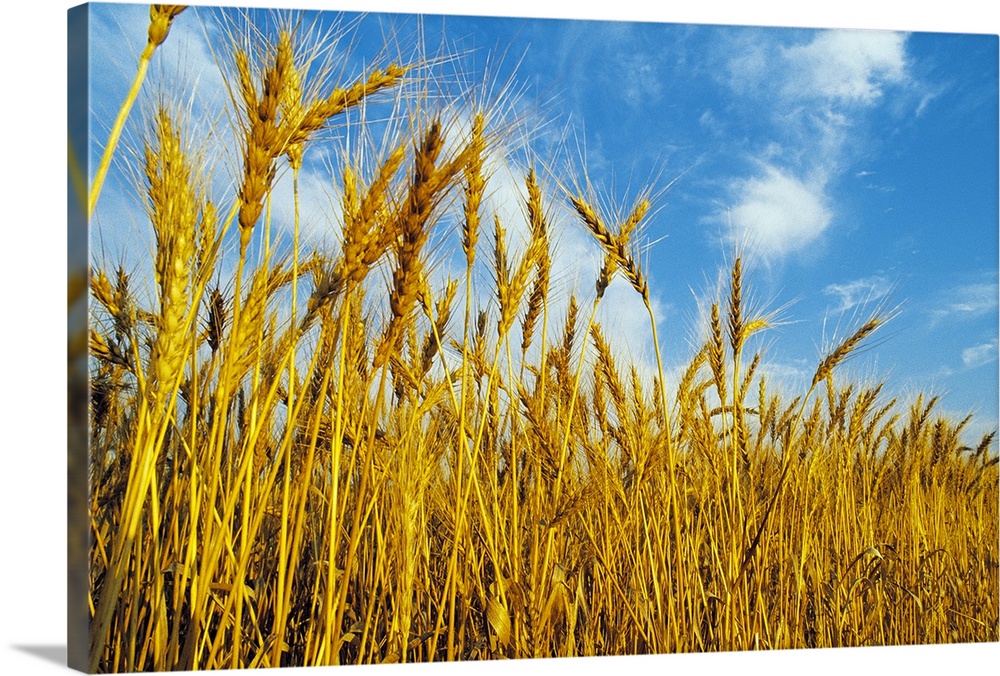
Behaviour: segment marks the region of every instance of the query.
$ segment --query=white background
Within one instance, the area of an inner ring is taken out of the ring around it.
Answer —
[[[0,376],[0,519],[0,616],[0,674],[47,674],[65,670],[66,407],[64,362],[66,329],[65,224],[65,98],[66,10],[75,3],[44,0],[5,3],[0,18],[3,79],[0,83],[2,203],[0,226],[6,245],[0,245],[2,359],[5,366]],[[749,3],[697,0],[654,9],[644,0],[619,0],[609,3],[526,0],[471,2],[432,0],[278,1],[233,3],[290,7],[382,11],[653,20],[677,22],[868,28],[959,32],[998,33],[997,13],[981,0],[924,3],[835,1],[807,7],[768,0]],[[953,670],[993,673],[1000,662],[1000,644],[677,656],[533,661],[363,668],[365,673],[434,674],[567,674],[624,671],[698,673],[947,673]],[[294,672],[344,674],[344,667]]]

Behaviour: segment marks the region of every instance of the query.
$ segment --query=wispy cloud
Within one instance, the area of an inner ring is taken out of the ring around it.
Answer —
[[[849,311],[860,305],[864,305],[877,301],[890,293],[893,287],[886,277],[879,275],[855,280],[841,284],[835,283],[827,285],[824,289],[824,294],[834,297],[837,301],[835,312],[841,313]]]
[[[624,89],[624,97],[627,103],[637,109],[646,102],[657,99],[661,96],[663,88],[662,79],[659,75],[660,66],[651,53],[636,53],[622,56],[620,64]]]
[[[961,321],[981,317],[991,312],[996,312],[998,308],[998,285],[996,281],[974,283],[957,286],[946,291],[941,297],[938,303],[929,312],[933,321],[937,323],[946,320]]]
[[[759,108],[766,127],[762,134],[764,141],[751,159],[757,170],[749,177],[732,178],[728,186],[731,207],[716,214],[716,219],[724,221],[732,240],[752,242],[766,258],[779,258],[800,250],[815,242],[837,217],[828,188],[834,178],[845,171],[847,149],[854,143],[859,122],[867,110],[879,104],[891,87],[908,82],[905,34],[876,31],[832,31],[817,31],[809,42],[790,45],[774,44],[771,33],[755,32],[753,40],[738,42],[738,52],[728,61],[729,87],[741,103]],[[871,172],[861,171],[855,175],[864,177]]]
[[[961,356],[963,364],[968,368],[974,368],[988,364],[997,361],[998,357],[998,340],[995,338],[988,342],[966,348],[962,351]]]

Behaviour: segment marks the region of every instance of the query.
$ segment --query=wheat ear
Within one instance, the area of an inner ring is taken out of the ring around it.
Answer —
[[[885,321],[878,317],[874,317],[861,326],[856,332],[844,341],[821,362],[812,380],[810,390],[830,375],[835,368],[866,338],[874,332]]]

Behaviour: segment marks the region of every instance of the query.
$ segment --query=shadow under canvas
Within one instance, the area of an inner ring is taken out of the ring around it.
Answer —
[[[54,663],[64,667],[67,663],[67,646],[64,644],[57,645],[53,644],[51,645],[12,645],[13,648],[22,652],[36,657],[45,661]]]

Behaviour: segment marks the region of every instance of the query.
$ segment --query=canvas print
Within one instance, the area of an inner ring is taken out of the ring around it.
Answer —
[[[998,38],[990,35],[375,13],[94,2],[69,11],[69,649],[71,666],[89,672],[166,671],[989,642],[998,642]]]

